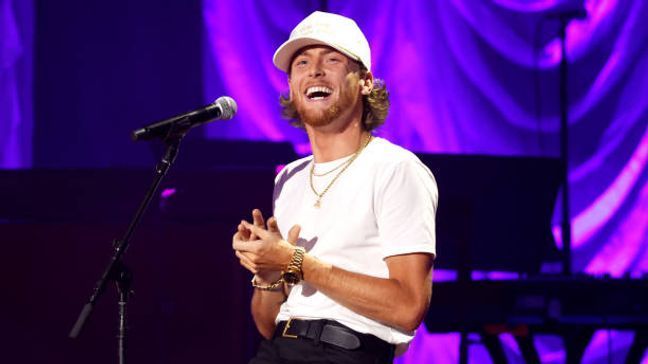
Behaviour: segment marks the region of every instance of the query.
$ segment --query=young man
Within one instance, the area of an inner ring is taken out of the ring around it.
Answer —
[[[428,308],[432,292],[431,276],[435,251],[435,216],[438,194],[433,176],[415,155],[381,138],[372,136],[371,131],[384,122],[389,104],[384,84],[373,78],[369,45],[364,35],[353,20],[335,14],[315,12],[302,21],[275,53],[274,64],[289,75],[290,96],[281,100],[285,115],[293,118],[308,133],[313,155],[291,163],[275,178],[274,215],[266,222],[258,209],[253,211],[252,223],[243,220],[233,238],[233,247],[242,266],[254,273],[253,284],[252,312],[257,328],[266,339],[252,363],[392,363],[396,347],[403,348],[412,339]]]

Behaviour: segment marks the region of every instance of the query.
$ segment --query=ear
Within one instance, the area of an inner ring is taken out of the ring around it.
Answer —
[[[290,75],[288,75],[287,80],[288,88],[289,86],[289,91],[288,95],[290,100],[292,101],[293,99],[293,92],[292,94],[293,88],[291,84],[291,80]]]
[[[359,84],[362,96],[363,95],[369,95],[373,89],[374,84],[373,81],[374,80],[373,76],[371,72],[367,72],[365,76],[361,79],[359,80]]]

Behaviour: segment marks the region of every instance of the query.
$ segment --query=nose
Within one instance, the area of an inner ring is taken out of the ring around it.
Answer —
[[[315,61],[317,62],[312,62],[309,71],[309,76],[314,77],[320,77],[325,75],[324,70],[320,61]]]

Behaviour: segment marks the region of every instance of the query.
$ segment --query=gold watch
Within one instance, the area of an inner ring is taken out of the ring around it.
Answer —
[[[298,283],[302,280],[303,276],[302,270],[302,266],[305,250],[303,247],[296,247],[293,255],[291,261],[282,275],[283,281],[288,284],[293,285]]]

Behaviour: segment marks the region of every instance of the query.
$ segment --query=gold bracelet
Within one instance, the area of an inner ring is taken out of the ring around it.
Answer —
[[[252,277],[251,283],[253,287],[264,291],[274,291],[284,283],[284,280],[281,276],[278,280],[271,284],[267,285],[259,285],[256,281],[256,275]]]

